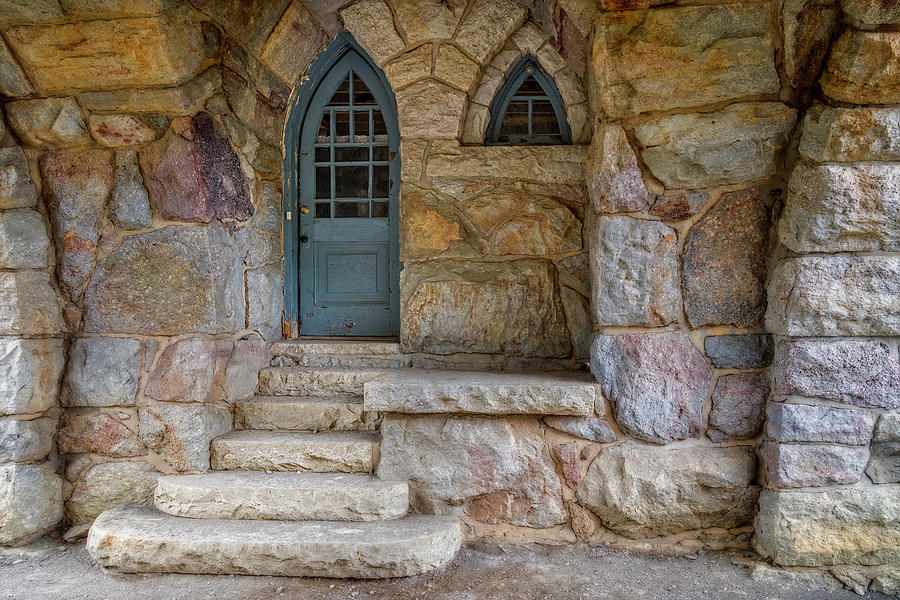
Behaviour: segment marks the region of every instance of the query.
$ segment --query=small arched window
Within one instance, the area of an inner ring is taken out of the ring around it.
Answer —
[[[565,115],[564,105],[558,89],[551,76],[542,69],[539,62],[533,56],[525,56],[510,74],[494,99],[485,139],[486,145],[537,145],[572,144],[571,134]]]

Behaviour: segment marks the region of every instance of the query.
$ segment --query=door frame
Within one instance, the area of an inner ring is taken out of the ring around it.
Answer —
[[[392,105],[381,109],[390,136],[400,141],[395,94],[383,72],[348,32],[343,31],[314,59],[296,87],[290,104],[284,132],[283,201],[282,218],[284,293],[283,336],[288,339],[295,339],[301,336],[299,313],[299,216],[298,212],[299,182],[299,155],[302,126],[316,91],[330,70],[350,51],[354,51],[364,58],[377,76]],[[399,210],[390,223],[390,236],[399,239]],[[396,168],[396,185],[399,192],[401,157],[398,149]],[[399,289],[392,291],[399,299]],[[397,273],[402,268],[402,264],[397,264]],[[395,171],[392,167],[392,180]]]

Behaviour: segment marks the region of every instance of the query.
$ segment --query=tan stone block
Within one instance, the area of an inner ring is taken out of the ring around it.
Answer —
[[[90,141],[83,113],[73,97],[14,101],[6,104],[5,109],[9,125],[26,144],[39,148],[63,148],[86,143]]]
[[[842,101],[858,104],[868,103],[877,104],[887,104],[900,103],[900,31],[882,32],[867,32],[848,29],[832,47],[830,56],[824,72],[820,80],[823,92],[830,97]]]
[[[262,49],[259,59],[289,85],[296,85],[300,78],[316,55],[328,42],[328,37],[315,18],[303,5],[299,0],[295,0],[287,7]]]
[[[14,97],[23,97],[32,94],[34,91],[30,83],[13,55],[4,41],[0,38],[0,93],[7,96]]]
[[[224,29],[232,39],[238,40],[255,54],[260,50],[279,18],[284,12],[290,0],[189,0],[195,7],[210,17]]]
[[[464,91],[468,92],[476,83],[480,69],[479,65],[470,59],[455,46],[444,44],[439,48],[434,68],[434,75],[439,78]]]
[[[396,93],[401,137],[454,138],[458,137],[467,98],[464,93],[430,78],[411,85]]]
[[[155,139],[155,131],[137,116],[128,114],[105,114],[103,115],[90,115],[88,123],[92,136],[104,146],[113,147],[140,145],[151,142]]]
[[[401,140],[400,153],[402,158],[401,171],[401,179],[404,181],[416,181],[422,178],[425,163],[425,153],[427,149],[428,142],[424,140],[410,139]]]
[[[222,85],[220,70],[216,67],[212,67],[196,77],[176,87],[161,88],[129,89],[81,93],[78,98],[87,110],[138,112],[155,112],[182,115],[192,115],[202,108],[203,100]]]
[[[429,43],[403,54],[389,62],[384,69],[385,74],[394,92],[416,81],[430,76],[432,71],[433,55],[433,47]]]
[[[514,33],[511,38],[511,43],[523,52],[533,54],[537,54],[538,50],[544,43],[547,39],[546,34],[533,22],[527,22]]]
[[[483,143],[485,133],[490,117],[490,111],[488,107],[480,104],[473,103],[469,106],[464,127],[462,142],[465,144],[479,144]]]
[[[494,67],[493,61],[490,66],[486,69],[473,96],[473,102],[487,106],[491,105],[496,94],[505,79],[505,73]]]
[[[504,42],[524,21],[527,16],[527,10],[512,0],[476,0],[472,7],[460,26],[456,36],[457,43],[472,57],[483,64],[496,52],[500,49]]]
[[[570,106],[582,103],[586,100],[584,89],[580,78],[568,68],[563,68],[556,72],[553,76],[555,82],[566,106]]]
[[[401,223],[400,240],[401,256],[405,259],[418,259],[436,256],[449,249],[454,243],[462,240],[459,222],[443,215],[439,209],[441,203],[434,191],[403,184],[400,197]]]
[[[101,20],[55,25],[24,25],[7,29],[8,40],[39,91],[49,94],[78,90],[177,84],[199,72],[205,61],[204,41],[199,25],[194,21],[190,7],[183,7],[162,15],[106,21]]]
[[[452,178],[462,175],[475,178],[494,177],[517,179],[550,183],[583,185],[585,180],[585,166],[587,151],[586,146],[469,146],[463,147],[453,141],[441,140],[432,143],[426,170],[426,176]]]
[[[394,0],[393,4],[398,16],[400,24],[410,44],[426,40],[451,38],[460,18],[465,10],[466,0]]]
[[[175,3],[171,0],[59,0],[59,3],[67,16],[77,19],[119,18],[133,16],[152,16],[171,8]]]
[[[537,57],[543,68],[549,73],[555,76],[560,71],[566,68],[567,64],[564,58],[549,44],[545,44],[537,52]]]
[[[494,230],[491,240],[491,253],[497,255],[540,255],[574,251],[582,248],[582,225],[569,208],[555,198],[535,195],[530,197],[526,203],[513,218],[500,225]]]
[[[571,131],[573,143],[578,144],[586,144],[591,141],[592,133],[592,127],[590,111],[586,102],[583,102],[574,106],[567,106],[567,119]]]
[[[406,45],[395,27],[392,14],[387,4],[382,0],[360,0],[339,11],[345,27],[378,65],[383,65],[393,56],[397,55]]]

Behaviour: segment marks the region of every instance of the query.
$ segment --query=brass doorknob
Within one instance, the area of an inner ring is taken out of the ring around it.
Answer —
[[[303,214],[307,214],[311,211],[310,210],[308,206],[301,206],[300,211]]]

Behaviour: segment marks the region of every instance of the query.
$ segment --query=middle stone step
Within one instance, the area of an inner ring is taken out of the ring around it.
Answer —
[[[400,481],[383,481],[364,474],[303,473],[244,471],[222,471],[196,475],[170,475],[158,479],[154,503],[159,510],[175,516],[209,519],[322,520],[327,521],[367,521],[400,518],[408,511],[408,483]]]
[[[212,440],[211,445],[211,468],[217,470],[280,471],[332,473],[367,473],[373,471],[378,462],[380,438],[377,434],[362,432],[317,432],[235,430]]]

